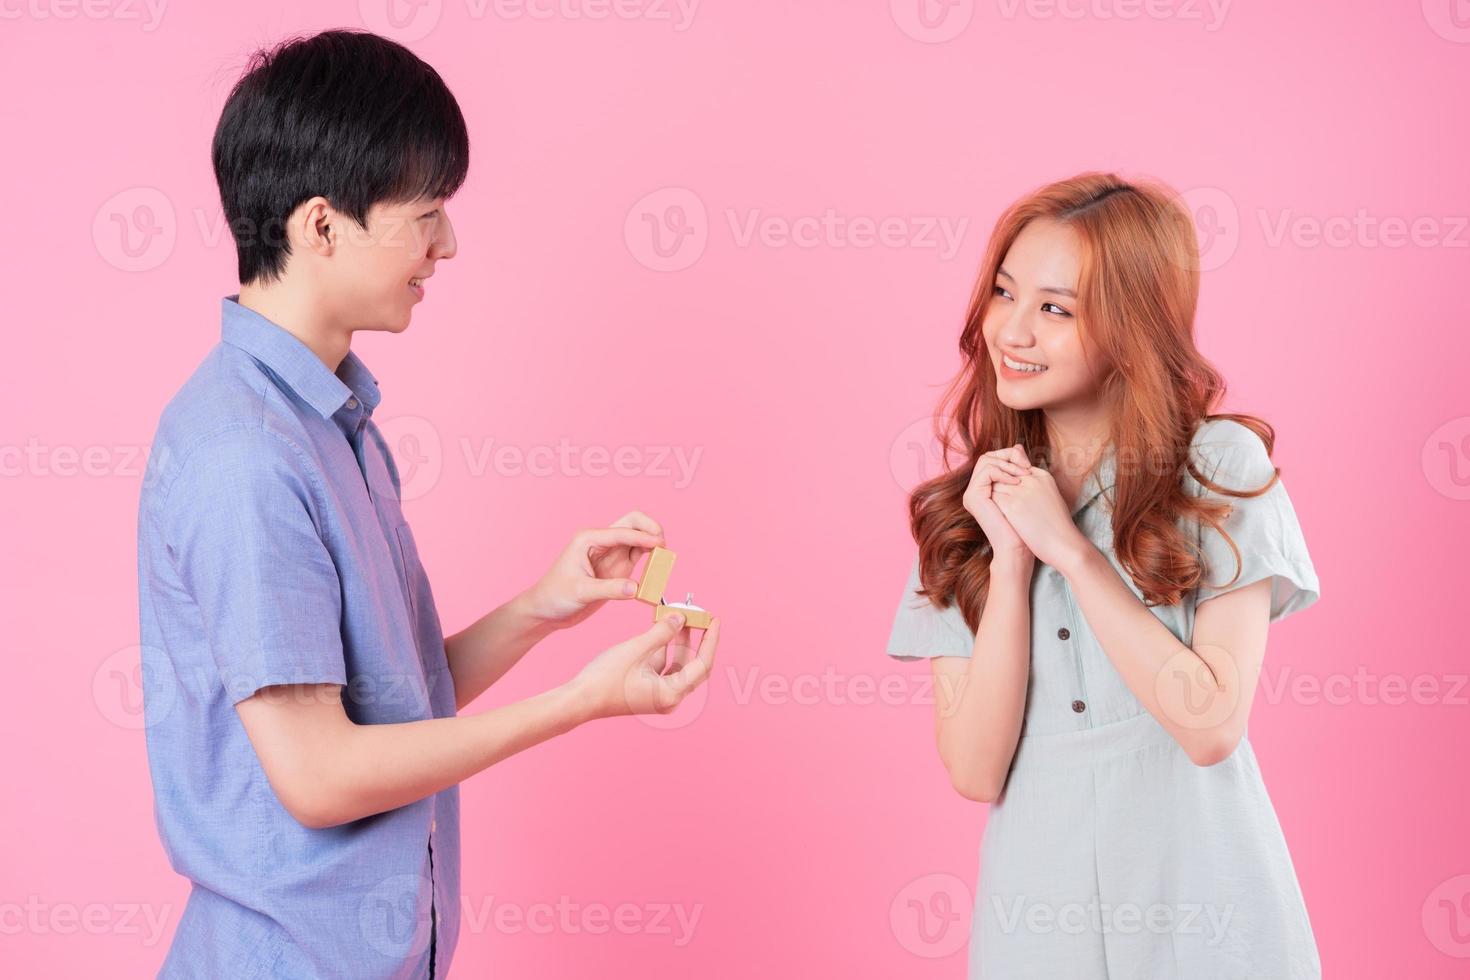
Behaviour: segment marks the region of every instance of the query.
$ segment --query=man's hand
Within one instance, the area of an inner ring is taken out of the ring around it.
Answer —
[[[524,606],[536,620],[557,629],[573,626],[583,621],[610,599],[629,599],[636,593],[637,583],[629,577],[640,559],[654,547],[665,545],[665,539],[660,525],[642,512],[634,511],[620,518],[609,527],[580,530],[547,573],[524,594]]]
[[[696,650],[690,641],[691,630],[683,627],[683,617],[675,614],[655,623],[650,629],[599,654],[574,679],[570,685],[588,718],[607,717],[632,714],[667,714],[710,675],[719,638],[720,620],[713,619]]]

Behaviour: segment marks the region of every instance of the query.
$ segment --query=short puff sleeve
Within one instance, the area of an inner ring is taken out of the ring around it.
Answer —
[[[1195,481],[1195,492],[1208,499],[1230,503],[1232,511],[1220,524],[1239,552],[1239,576],[1235,551],[1220,532],[1202,520],[1199,524],[1199,540],[1204,566],[1195,599],[1196,604],[1267,578],[1273,579],[1269,621],[1273,623],[1316,602],[1320,595],[1319,582],[1294,508],[1283,482],[1278,478],[1266,492],[1256,497],[1235,497],[1213,491]],[[1251,429],[1229,418],[1206,423],[1196,440],[1197,464],[1211,481],[1232,490],[1256,490],[1270,480],[1276,470],[1260,437]]]
[[[915,556],[894,620],[886,653],[899,661],[910,661],[941,656],[971,657],[975,638],[968,627],[958,606],[954,604],[944,609],[939,609],[926,597],[916,591],[921,587],[919,558]]]

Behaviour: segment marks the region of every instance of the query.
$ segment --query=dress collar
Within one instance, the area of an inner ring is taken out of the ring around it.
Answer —
[[[1110,443],[1104,450],[1098,463],[1085,481],[1076,501],[1072,507],[1071,514],[1074,518],[1104,491],[1114,486],[1116,477],[1116,450]]]

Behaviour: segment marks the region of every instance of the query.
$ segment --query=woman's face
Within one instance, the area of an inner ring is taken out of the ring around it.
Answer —
[[[1082,242],[1068,225],[1049,219],[1035,219],[1023,228],[1005,255],[992,289],[992,296],[982,324],[982,333],[998,379],[999,400],[1013,410],[1066,407],[1092,401],[1098,385],[1084,358],[1077,314],[1077,291],[1082,259]]]

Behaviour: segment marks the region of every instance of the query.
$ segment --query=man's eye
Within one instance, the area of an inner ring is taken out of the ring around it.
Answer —
[[[421,216],[421,217],[426,218],[436,217],[439,213],[439,209],[435,209]]]
[[[1046,303],[1041,307],[1044,311],[1054,313],[1058,315],[1070,317],[1072,313],[1053,303]]]

